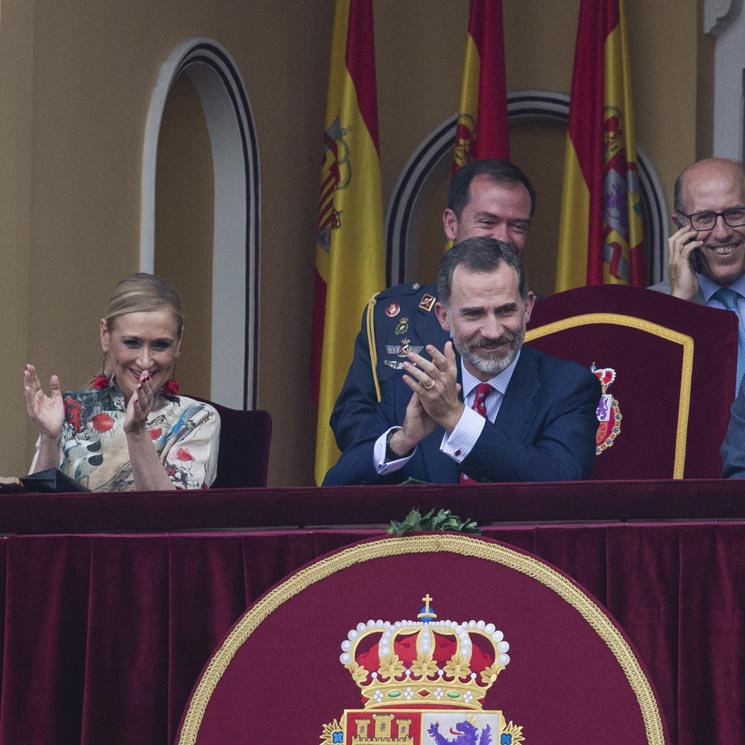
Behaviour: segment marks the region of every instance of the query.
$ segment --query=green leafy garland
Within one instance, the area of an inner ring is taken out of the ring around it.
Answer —
[[[418,509],[412,509],[402,522],[391,521],[387,531],[389,535],[401,536],[411,532],[434,531],[441,531],[480,534],[481,532],[476,522],[469,519],[464,520],[455,515],[449,510],[440,508],[435,514],[434,508],[422,516]]]

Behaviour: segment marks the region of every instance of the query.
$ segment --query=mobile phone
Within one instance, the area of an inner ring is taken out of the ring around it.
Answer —
[[[694,271],[700,273],[702,272],[702,262],[700,249],[696,248],[689,254],[689,260]],[[685,227],[691,227],[686,217],[680,214],[676,214],[672,216],[672,220],[679,230]],[[698,232],[693,232],[695,234],[686,239],[685,243],[698,240]]]
[[[703,271],[702,265],[701,252],[699,248],[695,248],[688,257],[694,270],[698,273],[702,273]]]
[[[702,265],[701,250],[698,248],[694,248],[690,253],[688,258],[691,266],[694,271],[698,273],[702,273]],[[685,240],[685,244],[698,240],[698,232]]]

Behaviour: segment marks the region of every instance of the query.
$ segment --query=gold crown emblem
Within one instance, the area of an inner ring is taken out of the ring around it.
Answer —
[[[350,671],[365,700],[364,709],[402,705],[410,707],[420,705],[481,709],[486,693],[509,662],[509,645],[494,624],[481,621],[457,622],[439,619],[430,604],[432,599],[428,594],[422,599],[425,605],[417,616],[417,621],[404,620],[393,623],[380,620],[357,624],[342,643],[341,663]]]

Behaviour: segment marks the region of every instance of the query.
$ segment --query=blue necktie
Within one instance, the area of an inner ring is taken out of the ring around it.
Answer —
[[[738,319],[738,347],[737,364],[736,387],[736,394],[739,387],[742,376],[745,371],[745,332],[741,318],[738,309],[737,301],[741,296],[739,292],[730,288],[720,288],[714,293],[713,297],[723,304],[726,309],[735,313]]]

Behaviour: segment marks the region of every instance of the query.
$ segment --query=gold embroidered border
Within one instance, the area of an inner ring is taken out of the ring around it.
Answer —
[[[564,319],[529,330],[526,334],[525,340],[530,341],[575,327],[597,324],[607,324],[631,327],[681,345],[683,350],[677,426],[673,473],[672,478],[681,480],[684,474],[687,432],[690,408],[694,346],[694,340],[690,336],[649,321],[628,315],[611,313],[590,313]],[[611,364],[603,361],[602,365]]]
[[[209,701],[219,681],[236,653],[248,638],[279,606],[314,584],[350,566],[381,558],[411,554],[445,552],[482,559],[503,565],[536,580],[557,594],[579,612],[606,644],[620,665],[635,695],[643,718],[648,745],[665,745],[661,716],[651,686],[628,643],[603,610],[570,580],[538,559],[493,542],[456,534],[429,534],[409,537],[387,538],[355,545],[318,561],[293,575],[272,590],[244,614],[207,666],[190,702],[177,745],[194,745]]]

